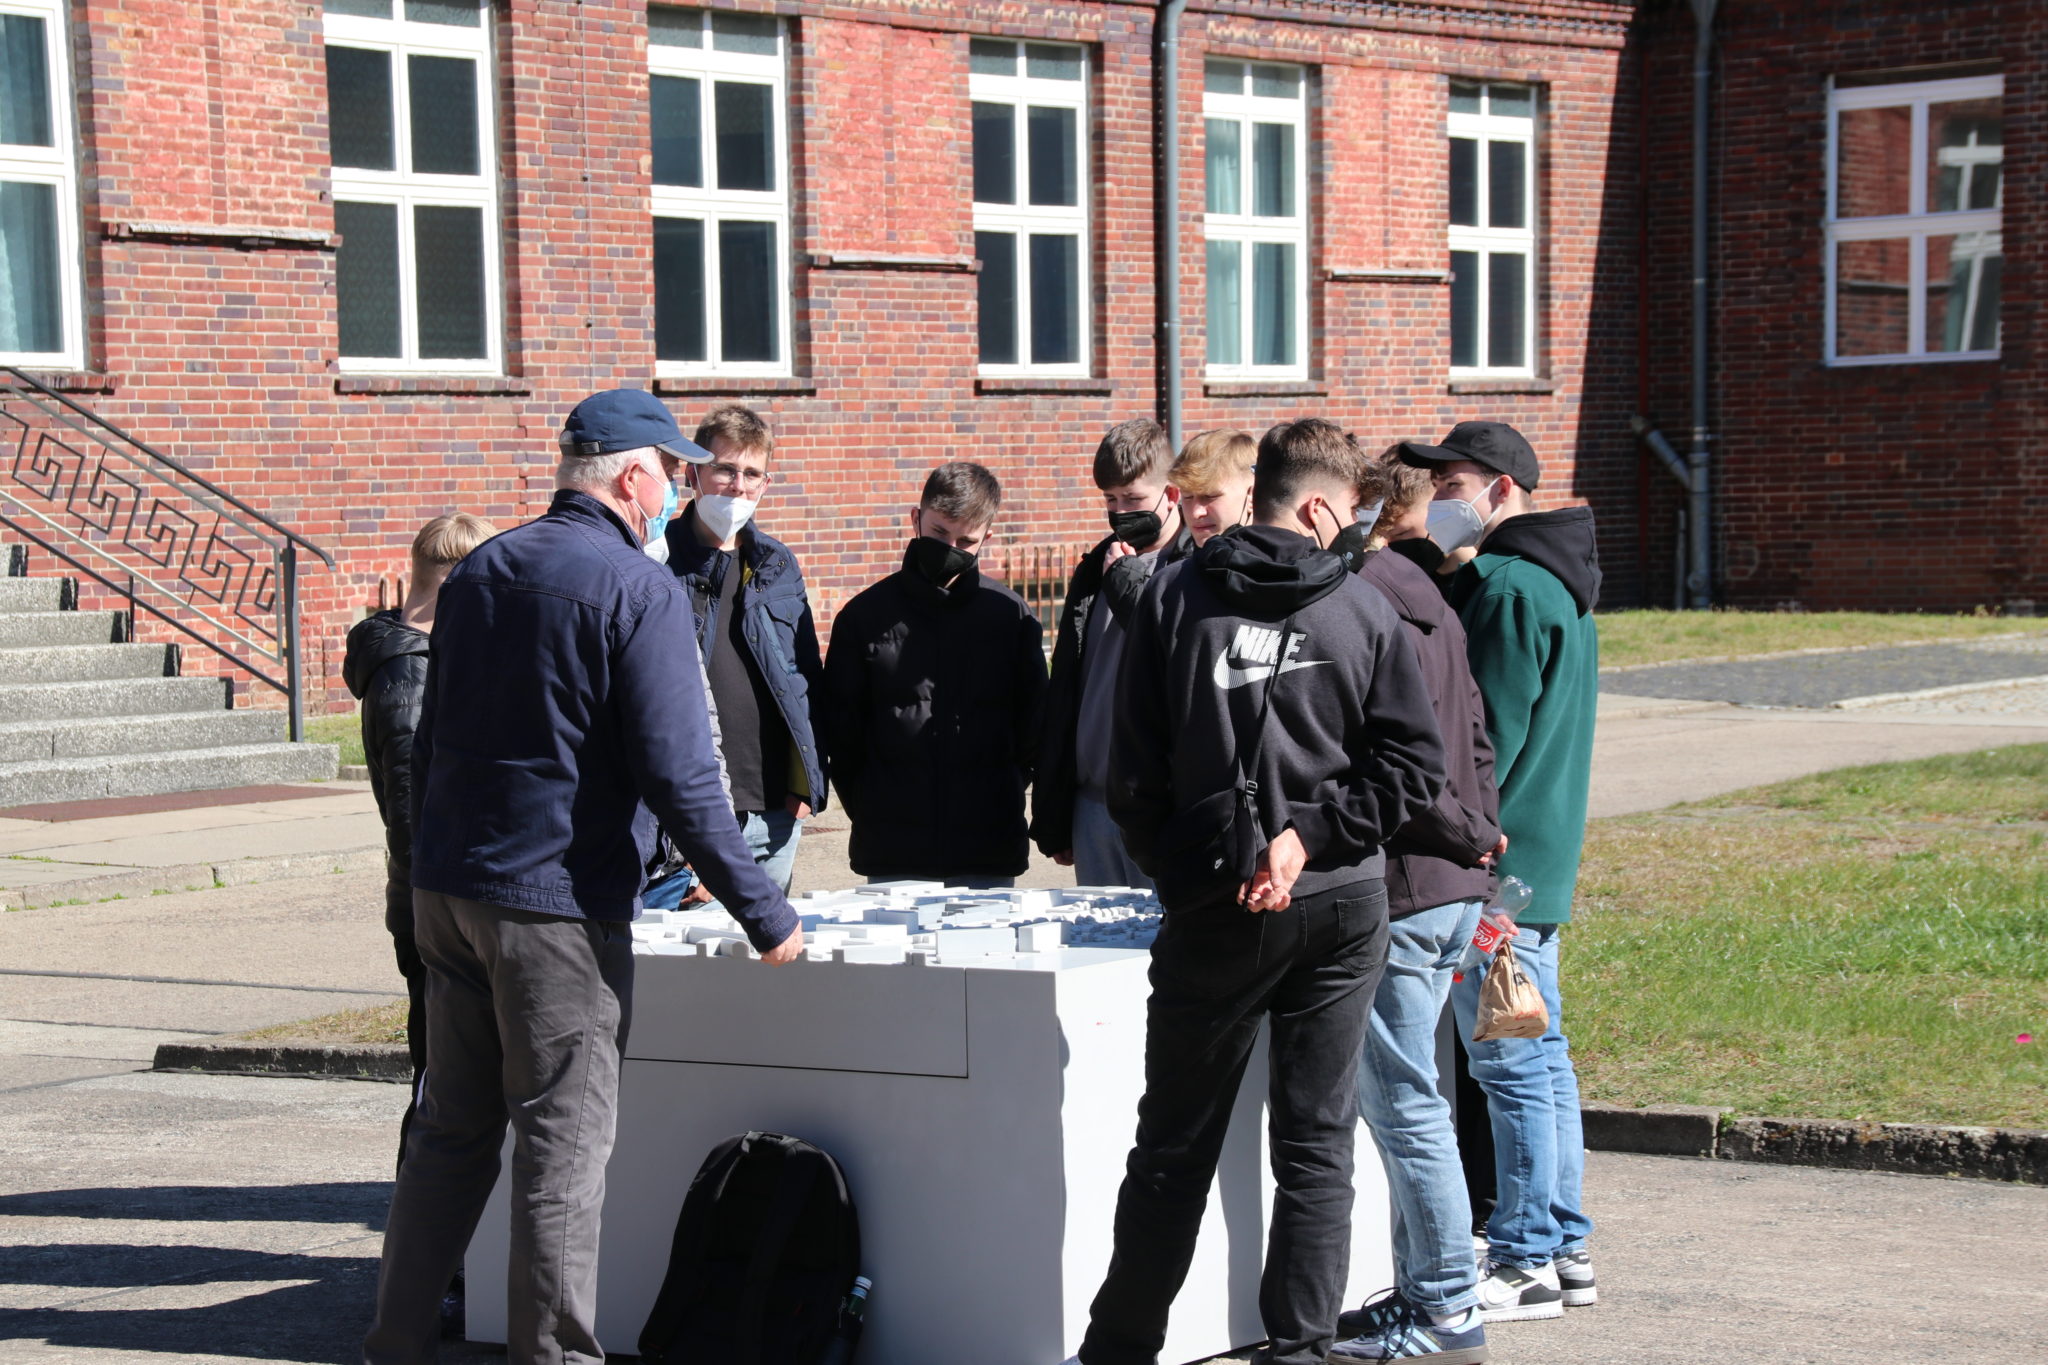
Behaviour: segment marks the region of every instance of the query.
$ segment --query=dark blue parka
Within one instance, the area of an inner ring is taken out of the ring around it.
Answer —
[[[667,529],[668,566],[687,589],[696,615],[698,649],[722,627],[716,616],[725,574],[738,567],[743,575],[735,600],[742,617],[742,634],[791,738],[791,751],[802,765],[802,791],[794,773],[789,774],[789,789],[818,812],[826,806],[827,775],[821,731],[823,666],[805,585],[795,555],[780,541],[751,525],[740,530],[736,555],[704,544],[695,532],[695,504],[686,507]]]
[[[648,557],[620,517],[588,495],[564,490],[542,517],[487,541],[456,565],[439,593],[425,696],[415,742],[413,886],[451,896],[568,917],[621,921],[633,918],[659,818],[712,892],[763,950],[782,942],[798,923],[786,899],[754,863],[720,784],[689,602],[674,575]]]

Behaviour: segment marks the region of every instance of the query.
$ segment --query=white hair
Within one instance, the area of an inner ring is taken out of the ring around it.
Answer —
[[[564,455],[558,465],[555,478],[556,489],[590,492],[609,492],[620,475],[633,465],[645,460],[653,473],[662,478],[667,477],[656,458],[658,452],[650,446],[586,457]]]

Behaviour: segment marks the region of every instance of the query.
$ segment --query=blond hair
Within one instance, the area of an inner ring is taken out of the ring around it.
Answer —
[[[445,570],[498,533],[493,523],[471,514],[458,512],[435,517],[420,528],[410,545],[414,579]]]
[[[1253,470],[1257,456],[1257,440],[1246,431],[1230,429],[1218,429],[1199,433],[1188,441],[1170,471],[1169,482],[1185,495],[1205,496],[1219,492],[1223,479],[1234,474],[1247,474]]]
[[[1384,543],[1384,534],[1397,522],[1408,515],[1417,504],[1432,499],[1434,490],[1433,478],[1429,469],[1408,464],[1400,457],[1401,443],[1394,443],[1372,461],[1382,479],[1384,503],[1374,530],[1374,538]]]

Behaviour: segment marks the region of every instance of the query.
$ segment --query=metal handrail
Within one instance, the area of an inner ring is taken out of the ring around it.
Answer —
[[[291,739],[301,740],[304,732],[298,569],[302,548],[331,569],[336,563],[329,553],[187,467],[13,366],[0,365],[0,399],[19,398],[48,423],[39,427],[0,407],[21,432],[0,488],[0,521],[128,601],[129,638],[139,608],[287,696]],[[65,432],[99,448],[98,460],[64,438]],[[90,554],[126,578],[126,587],[87,559]],[[145,599],[139,588],[169,599],[165,606]],[[123,527],[123,490],[133,495]],[[147,499],[148,519],[138,526]],[[211,612],[200,598],[218,604]]]

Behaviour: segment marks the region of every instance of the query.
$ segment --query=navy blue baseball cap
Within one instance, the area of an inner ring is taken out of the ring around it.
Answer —
[[[684,437],[668,408],[652,394],[642,389],[620,388],[596,393],[579,402],[567,417],[557,440],[565,456],[586,457],[650,447],[691,464],[706,464],[713,458],[710,452]]]

